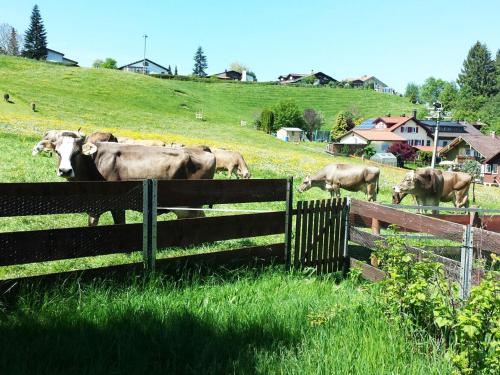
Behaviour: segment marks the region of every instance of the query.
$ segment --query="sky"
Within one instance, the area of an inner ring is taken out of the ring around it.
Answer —
[[[500,47],[500,0],[342,0],[311,0],[307,1],[287,0],[254,0],[250,2],[187,0],[120,0],[37,0],[46,29],[49,48],[62,52],[69,58],[78,61],[81,66],[90,66],[94,60],[112,57],[122,65],[142,59],[144,43],[143,34],[148,34],[146,57],[164,66],[178,66],[179,74],[188,74],[192,72],[194,52],[201,45],[208,59],[208,74],[223,72],[234,60],[243,63],[256,73],[259,81],[276,80],[280,74],[321,71],[339,80],[366,74],[375,76],[402,93],[408,82],[422,83],[429,76],[455,81],[469,49],[477,40],[487,44],[493,55]],[[0,23],[6,22],[24,34],[29,22],[34,0],[0,0]]]

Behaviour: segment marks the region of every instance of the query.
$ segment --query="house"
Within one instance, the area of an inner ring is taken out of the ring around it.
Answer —
[[[482,135],[482,133],[478,130],[476,126],[465,121],[440,121],[439,124],[438,147],[444,147],[451,143],[455,139],[465,134],[476,135]],[[420,122],[426,126],[433,135],[436,127],[436,120],[421,120]]]
[[[300,142],[302,139],[303,134],[303,130],[299,128],[293,127],[281,127],[277,132],[277,133],[276,137],[286,142]]]
[[[475,160],[481,163],[481,175],[485,183],[494,183],[494,179],[498,181],[498,166],[500,155],[500,137],[496,136],[493,131],[490,135],[476,135],[464,134],[458,137],[445,147],[439,151],[439,155],[460,164],[467,160]]]
[[[286,75],[280,75],[278,78],[278,83],[283,84],[291,84],[304,83],[304,79],[311,77],[311,80],[315,80],[313,82],[314,85],[324,85],[328,84],[332,82],[336,83],[338,81],[326,74],[322,72],[316,72],[316,74],[312,70],[310,74],[306,74],[290,73]]]
[[[394,94],[394,89],[390,88],[383,82],[374,76],[370,75],[364,75],[360,77],[346,78],[343,82],[349,83],[352,87],[356,88],[360,88],[374,85],[373,86],[374,90],[382,92]]]
[[[135,62],[120,67],[117,69],[124,71],[139,73],[154,75],[158,75],[171,74],[168,69],[148,59],[142,59]]]
[[[361,130],[354,128],[342,136],[339,140],[338,144],[345,145],[366,145],[370,144],[375,148],[376,152],[386,152],[391,145],[395,143],[404,143],[405,139],[399,135],[389,131],[369,130]]]
[[[66,58],[63,53],[47,48],[47,56],[46,61],[59,63],[70,66],[78,66],[78,62],[70,59]]]
[[[500,149],[495,155],[485,160],[484,165],[483,183],[486,185],[495,185],[500,187],[500,167],[499,169],[500,161]]]
[[[231,80],[247,82],[253,82],[257,81],[255,74],[251,72],[246,72],[248,71],[244,70],[241,72],[236,71],[232,70],[225,70],[224,72],[212,75],[209,77],[213,77],[218,78],[224,80]]]

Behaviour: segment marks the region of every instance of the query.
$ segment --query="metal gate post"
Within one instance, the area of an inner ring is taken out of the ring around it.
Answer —
[[[143,181],[143,257],[144,267],[146,271],[154,271],[155,266],[157,239],[157,179],[148,179]]]
[[[471,225],[466,225],[464,228],[463,238],[461,250],[460,280],[460,298],[464,300],[468,298],[470,293],[472,278],[473,249],[473,234]]]
[[[348,244],[350,232],[349,217],[351,201],[350,197],[346,197],[346,204],[343,209],[342,216],[343,214],[344,232],[343,254],[342,261],[342,273],[344,277],[346,277],[350,267],[350,261]]]
[[[284,238],[285,246],[285,253],[284,255],[285,269],[289,270],[291,265],[292,243],[292,233],[293,211],[293,177],[287,177],[286,197],[285,220],[285,240]]]

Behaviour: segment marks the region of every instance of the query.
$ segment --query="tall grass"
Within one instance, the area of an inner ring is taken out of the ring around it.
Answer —
[[[26,290],[11,311],[0,312],[0,366],[3,374],[206,374],[268,374],[272,373],[293,374],[443,374],[451,372],[438,346],[428,338],[416,337],[407,330],[386,319],[377,306],[377,291],[351,282],[336,284],[332,278],[320,278],[297,274],[288,274],[272,268],[261,274],[248,270],[240,270],[203,277],[195,276],[176,282],[156,276],[146,281],[132,281],[127,285],[118,285],[111,281],[82,285],[73,282],[50,291]]]

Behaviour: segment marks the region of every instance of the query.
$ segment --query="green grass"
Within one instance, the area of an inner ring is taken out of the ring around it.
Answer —
[[[149,281],[118,285],[112,281],[78,285],[74,283],[46,292],[27,290],[12,311],[0,313],[0,367],[3,374],[207,374],[441,374],[451,373],[451,368],[443,358],[443,353],[433,341],[387,320],[378,306],[376,289],[347,282],[337,285],[332,279],[285,273],[276,268],[263,273],[243,270],[174,282],[156,277]]]

